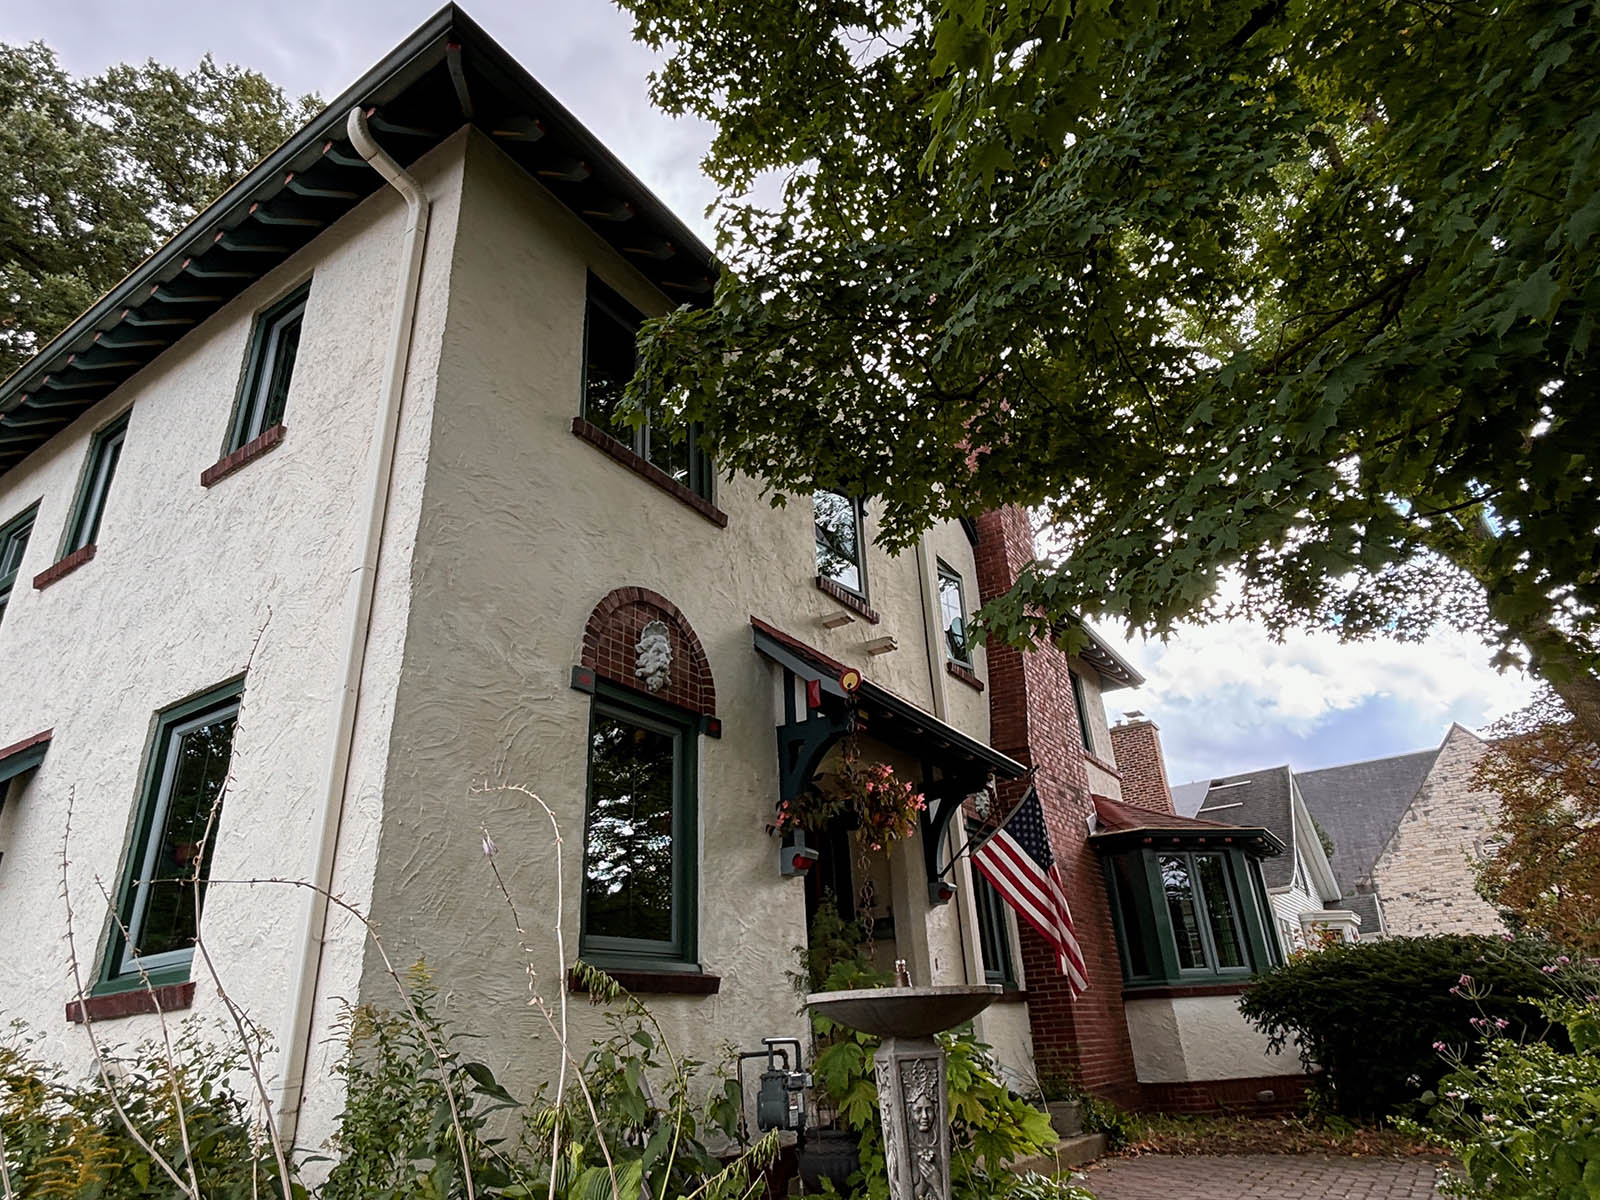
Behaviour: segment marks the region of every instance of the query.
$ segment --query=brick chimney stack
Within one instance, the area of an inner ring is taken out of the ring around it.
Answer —
[[[1110,730],[1117,767],[1122,777],[1122,797],[1124,801],[1161,813],[1172,815],[1175,811],[1160,744],[1158,727],[1153,721],[1142,719],[1115,725]]]

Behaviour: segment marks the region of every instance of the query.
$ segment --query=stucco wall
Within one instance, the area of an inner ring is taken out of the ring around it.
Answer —
[[[1302,1073],[1298,1058],[1293,1052],[1274,1054],[1268,1049],[1267,1038],[1247,1022],[1238,1010],[1238,996],[1222,994],[1216,995],[1125,999],[1124,1005],[1138,1080],[1144,1084],[1245,1078]]]
[[[716,501],[730,519],[723,530],[573,436],[569,426],[579,407],[586,272],[592,271],[648,313],[665,304],[638,275],[484,139],[470,141],[423,511],[374,898],[392,958],[430,962],[449,1014],[462,1028],[490,1036],[473,1049],[519,1092],[547,1076],[557,1054],[550,1032],[528,1004],[530,982],[550,1005],[560,994],[555,948],[557,887],[565,900],[559,927],[570,961],[577,939],[590,697],[569,686],[589,612],[613,587],[647,586],[678,605],[704,645],[715,682],[723,736],[699,738],[699,947],[704,970],[720,976],[720,991],[708,997],[648,997],[678,1050],[717,1060],[728,1042],[749,1048],[763,1036],[803,1032],[795,995],[785,975],[805,937],[803,883],[780,878],[769,823],[776,800],[777,670],[752,650],[752,614],[863,670],[870,679],[931,710],[940,686],[951,722],[987,741],[986,697],[931,668],[923,641],[923,597],[914,556],[869,551],[870,600],[883,622],[825,630],[818,621],[841,607],[816,589],[811,507],[803,498],[774,510],[751,479],[719,480]],[[919,850],[905,847],[895,902],[898,942],[927,946],[913,965],[933,982],[957,982],[967,974],[956,905],[928,913]],[[965,574],[969,599],[977,594],[971,546],[953,523],[930,534],[933,552]],[[526,957],[481,851],[481,826],[498,842],[497,864],[530,932]],[[579,1002],[570,1015],[578,1053],[602,1027],[601,1015]],[[537,805],[518,793],[475,790],[486,779],[535,789],[556,815],[561,840]],[[370,955],[360,994],[387,1004],[393,992]],[[866,640],[892,634],[901,648],[869,659]]]
[[[1482,742],[1465,727],[1454,725],[1429,772],[1378,859],[1372,875],[1382,900],[1387,933],[1398,936],[1438,933],[1499,933],[1504,927],[1493,907],[1476,894],[1473,864],[1494,829],[1497,798],[1491,793],[1473,790],[1472,774],[1485,749]]]
[[[101,884],[114,891],[121,876],[156,712],[243,671],[259,636],[235,741],[233,779],[218,829],[202,930],[230,995],[282,1043],[307,893],[224,881],[270,877],[308,879],[340,688],[340,617],[364,519],[357,494],[378,402],[405,212],[386,188],[197,328],[0,482],[0,521],[40,499],[38,518],[0,634],[7,686],[0,689],[0,744],[53,726],[51,747],[39,771],[15,786],[0,818],[0,1020],[21,1019],[44,1036],[40,1051],[77,1073],[90,1063],[85,1033],[63,1019],[70,983],[59,869],[70,796],[73,805],[68,888],[76,911],[76,947],[86,982],[97,972],[110,926]],[[358,906],[369,896],[394,688],[398,677],[435,369],[444,319],[460,162],[460,140],[441,146],[413,169],[436,200],[376,594],[370,646],[335,888]],[[312,284],[280,447],[207,490],[199,473],[220,457],[254,314],[309,276]],[[29,581],[57,555],[92,431],[131,405],[131,419],[92,561],[40,592]],[[325,957],[325,995],[355,995],[360,962],[360,937],[336,920]],[[328,1087],[332,1004],[318,1009],[311,1078],[320,1081],[304,1126],[316,1138],[337,1098]],[[104,1039],[137,1041],[157,1032],[154,1017],[128,1017],[100,1025]],[[224,1018],[215,987],[200,967],[194,1015],[211,1024]]]

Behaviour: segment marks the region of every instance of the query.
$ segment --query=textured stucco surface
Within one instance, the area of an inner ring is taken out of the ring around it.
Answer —
[[[69,888],[76,915],[76,944],[86,979],[96,972],[110,925],[101,885],[114,890],[120,877],[156,712],[243,671],[259,635],[235,743],[232,784],[220,820],[202,929],[229,993],[282,1044],[307,893],[286,888],[221,882],[265,877],[308,878],[340,687],[339,620],[364,518],[358,493],[379,398],[404,217],[400,200],[385,188],[191,333],[0,483],[0,520],[41,499],[37,522],[0,634],[8,686],[0,689],[0,744],[53,726],[54,736],[43,766],[13,790],[0,818],[0,1019],[21,1019],[43,1035],[42,1051],[74,1071],[87,1069],[90,1051],[82,1029],[64,1021],[63,1006],[72,997],[59,869],[70,795],[72,804]],[[410,557],[421,501],[434,376],[444,320],[461,151],[459,138],[437,149],[413,168],[435,201],[381,564],[335,889],[360,906],[367,901],[376,853],[390,718],[408,612]],[[221,453],[254,314],[308,277],[313,282],[280,447],[208,490],[198,477]],[[131,421],[92,561],[42,592],[31,589],[31,577],[57,557],[91,432],[131,405]],[[326,1076],[335,1004],[318,1008],[306,1132],[316,1141],[337,1098]],[[336,919],[325,959],[324,996],[355,995],[361,938]],[[211,1024],[224,1018],[213,981],[199,969],[194,1015]],[[100,1027],[112,1042],[154,1036],[155,1017],[129,1017]]]
[[[1440,933],[1500,933],[1504,927],[1495,909],[1476,893],[1474,862],[1481,857],[1495,830],[1497,796],[1472,788],[1473,772],[1485,749],[1483,742],[1463,726],[1453,725],[1424,780],[1378,858],[1373,873],[1388,932],[1400,936]]]
[[[529,1006],[529,966],[541,996],[554,1003],[560,990],[554,938],[558,887],[564,898],[559,931],[570,959],[577,943],[589,698],[569,686],[591,608],[614,587],[648,586],[676,604],[701,638],[714,676],[723,736],[699,739],[699,960],[722,981],[715,996],[647,998],[679,1050],[716,1061],[728,1042],[747,1048],[764,1036],[803,1031],[787,972],[805,935],[803,884],[778,877],[775,845],[766,830],[776,800],[777,669],[754,653],[749,618],[755,614],[866,672],[868,677],[930,710],[944,671],[930,672],[916,557],[869,552],[870,600],[883,622],[825,630],[818,622],[840,606],[816,589],[810,505],[802,498],[774,510],[750,479],[719,480],[717,502],[730,518],[722,530],[569,433],[578,406],[586,272],[594,273],[648,313],[665,304],[640,277],[486,141],[473,137],[469,147],[413,582],[413,605],[398,696],[374,899],[391,957],[430,962],[448,1014],[460,1027],[488,1037],[473,1050],[521,1093],[546,1077],[557,1053],[550,1032]],[[930,983],[964,980],[967,954],[958,905],[929,912],[917,849],[899,851],[891,885],[899,950]],[[950,722],[987,741],[987,698],[951,680],[944,696]],[[977,594],[971,546],[957,525],[932,533],[932,551],[965,575],[969,598]],[[480,848],[482,826],[498,842],[497,864],[529,930],[526,957]],[[483,780],[512,782],[536,790],[559,819],[560,841],[539,807],[517,793],[480,790]],[[603,1026],[600,1014],[580,1002],[572,1010],[572,1036],[580,1051]],[[360,995],[387,1004],[393,992],[369,953]],[[864,642],[892,634],[900,649],[869,659]]]
[[[1163,998],[1127,998],[1124,1005],[1139,1082],[1162,1083],[1248,1078],[1301,1073],[1298,1057],[1291,1051],[1276,1055],[1268,1049],[1267,1038],[1247,1022],[1239,1012],[1236,995]]]

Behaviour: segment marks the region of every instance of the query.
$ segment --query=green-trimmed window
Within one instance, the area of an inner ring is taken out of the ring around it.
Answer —
[[[947,657],[953,662],[966,666],[971,666],[971,653],[967,637],[963,585],[961,575],[942,561],[937,561],[937,578],[940,615]]]
[[[1014,987],[1017,981],[1011,950],[1010,930],[1005,904],[992,884],[975,869],[972,874],[975,905],[979,928],[979,948],[986,983]]]
[[[644,316],[610,288],[591,276],[589,280],[584,337],[584,369],[582,411],[583,418],[704,499],[711,500],[714,474],[709,456],[702,450],[700,426],[692,424],[685,430],[672,430],[658,405],[648,406],[643,423],[632,425],[622,410],[623,394],[636,369],[636,342]]]
[[[172,707],[159,715],[125,870],[101,983],[102,991],[142,986],[141,969],[157,983],[187,980],[216,837],[214,813],[219,813],[229,769],[242,688],[242,679]]]
[[[1125,981],[1135,984],[1224,982],[1246,977],[1279,961],[1272,915],[1261,884],[1259,862],[1239,848],[1216,849],[1180,844],[1161,849],[1143,847],[1106,854],[1106,877]]]
[[[697,962],[696,863],[698,716],[603,685],[593,704],[588,749],[588,786],[585,830],[581,952],[596,963],[652,961],[664,964],[691,964]]]
[[[867,582],[864,561],[863,513],[860,502],[837,492],[821,490],[814,493],[814,519],[817,572],[862,600],[867,599]]]
[[[310,287],[308,283],[257,316],[228,445],[229,452],[245,445],[283,421],[296,360]]]
[[[1077,672],[1068,670],[1082,747],[1093,754],[1095,750],[1085,690],[1082,680]]]
[[[2,619],[10,597],[34,523],[37,508],[36,504],[0,527],[0,619]]]
[[[62,557],[95,543],[105,507],[127,432],[129,414],[125,413],[96,432],[92,440],[88,464],[81,482],[69,526]]]

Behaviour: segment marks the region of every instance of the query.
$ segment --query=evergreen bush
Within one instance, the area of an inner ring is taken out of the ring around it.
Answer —
[[[1544,942],[1461,935],[1432,935],[1343,944],[1302,956],[1261,976],[1241,1000],[1240,1011],[1268,1036],[1277,1051],[1294,1043],[1307,1070],[1314,1070],[1314,1098],[1334,1113],[1367,1119],[1418,1113],[1450,1066],[1435,1048],[1438,1043],[1468,1047],[1468,1054],[1480,1054],[1476,1020],[1492,1022],[1508,1036],[1528,1043],[1550,1039],[1559,1051],[1569,1049],[1564,1031],[1551,1025],[1537,1003],[1563,993],[1557,969],[1569,976],[1592,969],[1573,965],[1557,968],[1558,953]]]

